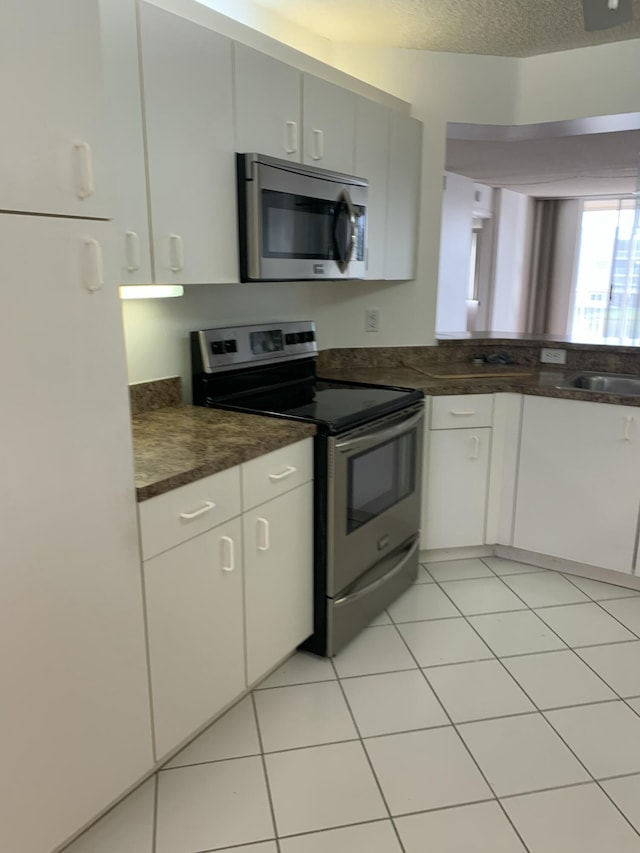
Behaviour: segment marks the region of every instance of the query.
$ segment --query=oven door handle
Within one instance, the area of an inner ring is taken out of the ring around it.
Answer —
[[[368,595],[376,589],[382,586],[398,574],[400,574],[408,562],[414,555],[419,547],[419,537],[416,537],[411,546],[399,562],[383,575],[367,585],[343,596],[335,600],[334,605],[339,606],[350,604]]]
[[[361,435],[341,441],[337,441],[335,445],[336,450],[342,452],[348,451],[355,448],[360,448],[388,441],[397,437],[417,426],[424,419],[424,413],[422,409],[419,412],[389,427],[365,433]]]

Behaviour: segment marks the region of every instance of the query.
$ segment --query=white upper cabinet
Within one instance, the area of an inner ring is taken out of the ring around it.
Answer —
[[[0,132],[0,209],[90,217],[107,218],[111,215],[109,184],[105,171],[100,29],[98,0],[57,0],[51,3],[32,0],[4,0],[0,6],[0,112],[2,128]]]
[[[368,252],[366,270],[366,278],[376,280],[383,279],[385,274],[385,261],[386,242],[389,148],[389,140],[391,112],[386,107],[363,97],[356,97],[356,123],[355,174],[360,177],[366,177],[369,181],[368,204]]]
[[[114,186],[114,217],[118,230],[118,279],[120,284],[144,284],[152,282],[152,274],[143,135],[136,13],[136,0],[100,0],[100,13],[104,63],[104,80],[107,99],[107,134],[111,169]]]
[[[417,256],[422,148],[422,122],[405,115],[394,113],[390,131],[389,172],[386,247],[386,279],[406,280],[415,278],[417,269]]]
[[[143,2],[140,9],[143,85],[145,108],[150,205],[156,282],[194,284],[238,281],[232,66],[232,42],[215,32]]]
[[[265,54],[236,42],[234,47],[236,111],[236,147],[239,152],[254,152],[299,162],[302,148],[300,113],[302,76],[298,70]]]
[[[348,90],[309,74],[303,74],[303,163],[334,171],[350,174],[354,174],[355,128],[355,113],[356,95]]]

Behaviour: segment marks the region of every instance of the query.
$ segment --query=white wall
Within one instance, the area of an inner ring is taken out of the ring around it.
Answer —
[[[629,40],[616,43],[545,55],[521,60],[520,82],[514,124],[523,124],[635,112],[640,111],[640,40]]]
[[[437,334],[463,331],[467,328],[466,303],[470,265],[473,210],[475,185],[473,180],[453,173],[446,173],[446,187],[443,195],[436,321],[435,329]]]
[[[530,249],[529,240],[533,201],[527,196],[505,189],[500,189],[496,191],[495,214],[495,229],[496,251],[495,255],[491,317],[489,329],[495,332],[523,332],[526,319],[528,278]]]

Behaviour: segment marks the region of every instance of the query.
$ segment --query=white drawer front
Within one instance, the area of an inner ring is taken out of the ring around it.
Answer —
[[[221,523],[241,513],[240,482],[240,466],[236,466],[181,487],[139,504],[139,511],[143,559],[148,559]]]
[[[431,429],[473,428],[491,426],[493,414],[493,395],[489,394],[482,395],[458,395],[433,397],[431,411]]]
[[[242,464],[242,484],[243,508],[246,510],[259,505],[313,479],[313,440],[309,438]]]

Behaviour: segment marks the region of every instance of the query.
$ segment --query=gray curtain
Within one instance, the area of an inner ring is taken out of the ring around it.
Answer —
[[[526,327],[525,331],[536,334],[545,334],[549,328],[551,305],[551,286],[557,235],[557,228],[560,200],[535,200],[532,242],[531,267]]]

